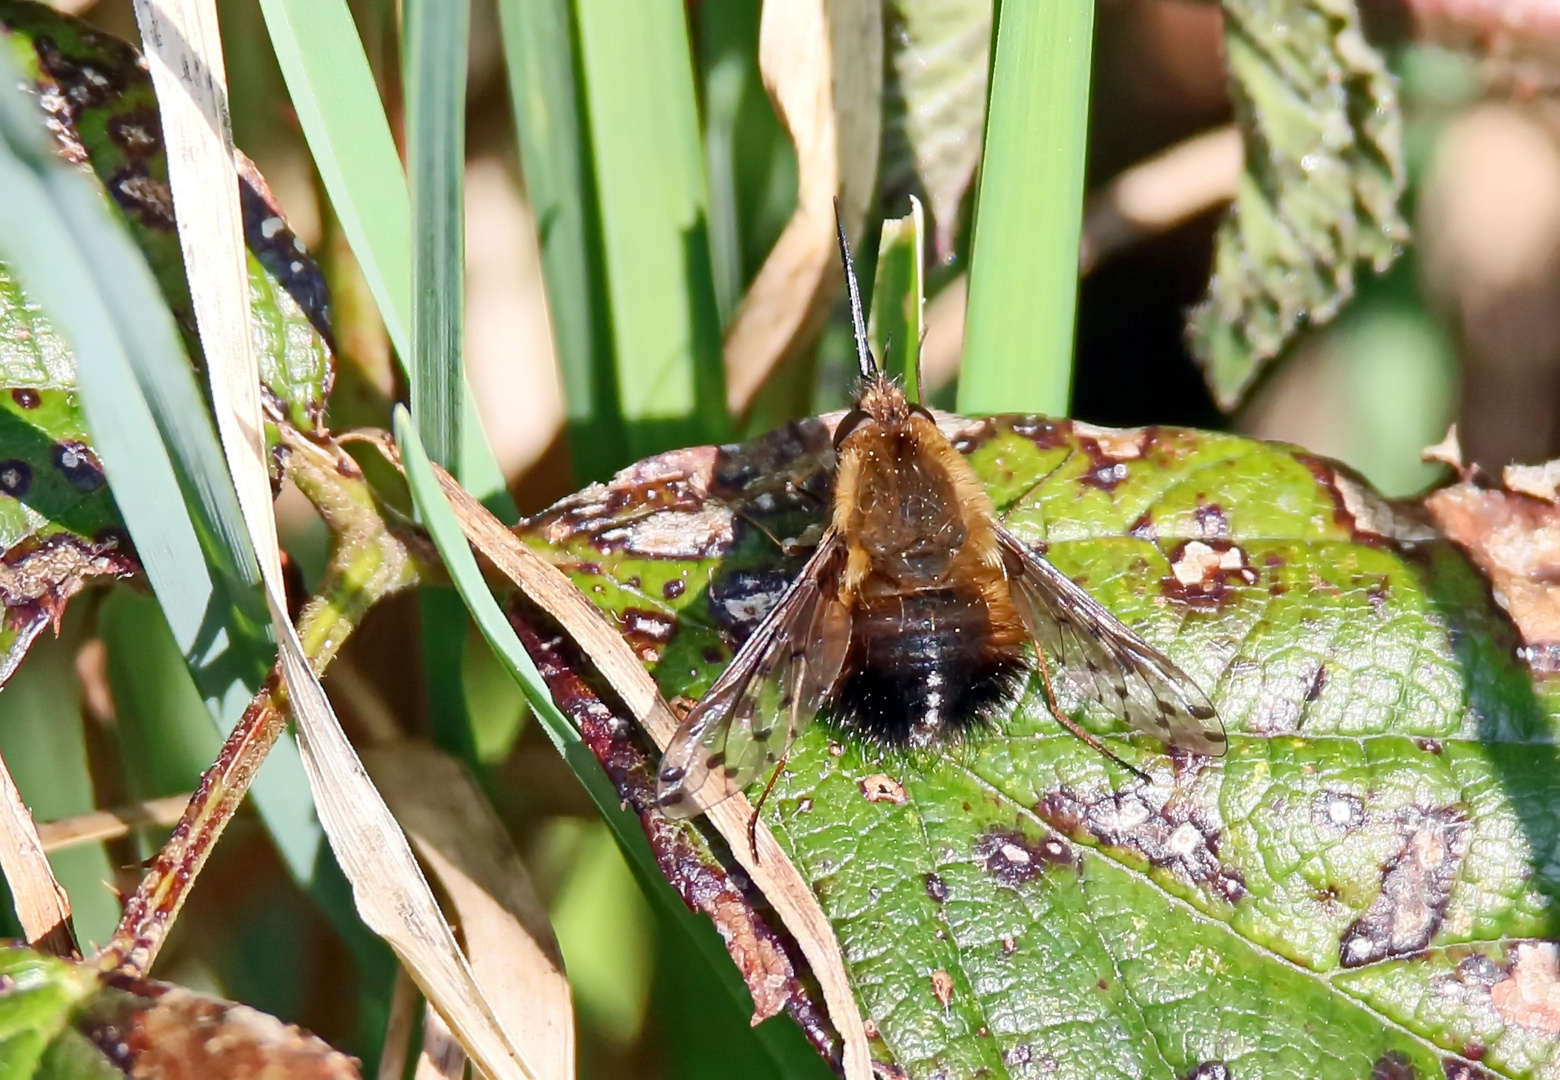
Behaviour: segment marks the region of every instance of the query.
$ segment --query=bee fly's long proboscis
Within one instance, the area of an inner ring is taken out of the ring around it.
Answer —
[[[658,804],[669,816],[690,817],[780,765],[793,740],[825,707],[841,733],[888,747],[930,748],[977,731],[1013,700],[1038,665],[1052,712],[1069,729],[1122,765],[1126,764],[1070,720],[1055,701],[1048,668],[1054,664],[1082,692],[1134,727],[1181,749],[1213,757],[1225,753],[1225,733],[1211,702],[1191,678],[1002,525],[978,476],[929,414],[878,368],[869,345],[848,241],[841,225],[838,236],[848,289],[860,377],[855,403],[833,432],[836,467],[833,501],[822,539],[799,574],[685,719],[667,748],[658,775]]]

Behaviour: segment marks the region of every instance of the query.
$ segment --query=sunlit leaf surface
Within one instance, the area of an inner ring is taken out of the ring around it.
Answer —
[[[1215,398],[1227,409],[1237,405],[1263,365],[1275,357],[1303,325],[1328,322],[1353,295],[1358,268],[1386,269],[1409,236],[1397,204],[1404,187],[1402,124],[1394,80],[1361,32],[1359,14],[1352,0],[1224,0],[1223,11],[1231,90],[1244,139],[1245,168],[1234,205],[1218,234],[1208,295],[1189,317],[1189,340]]]
[[[1009,524],[1202,684],[1219,707],[1233,744],[1221,761],[1173,753],[1066,698],[1078,719],[1151,777],[1142,783],[1058,728],[1032,684],[1012,714],[963,745],[919,757],[879,752],[816,723],[796,745],[763,811],[817,893],[836,930],[887,1075],[919,1077],[1408,1078],[1554,1075],[1560,1069],[1557,916],[1556,717],[1516,654],[1517,637],[1476,570],[1413,511],[1388,505],[1340,468],[1281,446],[1182,430],[1107,431],[1073,423],[1011,417],[958,424],[956,434]],[[616,620],[670,695],[698,696],[800,566],[776,546],[821,518],[828,499],[826,426],[807,420],[747,446],[683,451],[647,461],[535,518],[523,528]],[[665,841],[658,852],[675,885],[703,864]],[[633,736],[619,727],[612,750],[621,765]],[[596,701],[595,723],[610,725],[610,710]]]

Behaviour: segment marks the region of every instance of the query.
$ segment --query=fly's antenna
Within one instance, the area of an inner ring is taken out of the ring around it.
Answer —
[[[846,279],[851,315],[853,332],[860,374],[863,379],[872,378],[877,372],[877,365],[872,353],[868,339],[859,286],[852,259],[848,239],[840,212],[839,199],[835,198],[834,205],[839,246]]]

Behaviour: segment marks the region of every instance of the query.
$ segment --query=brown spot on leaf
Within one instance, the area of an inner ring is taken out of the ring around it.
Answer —
[[[662,593],[664,598],[668,600],[674,600],[680,598],[686,590],[686,582],[681,579],[673,579],[664,583],[662,587]]]
[[[790,587],[795,574],[777,569],[739,568],[718,574],[711,580],[707,595],[708,608],[713,621],[733,642],[740,643],[747,638]]]
[[[1035,807],[1036,814],[1061,832],[1079,839],[1091,838],[1105,846],[1136,854],[1153,866],[1167,870],[1177,878],[1234,904],[1246,895],[1244,879],[1234,868],[1226,867],[1219,861],[1220,822],[1216,811],[1181,796],[1179,789],[1160,785],[1141,785],[1122,792],[1106,789],[1076,790],[1065,788],[1046,794]]]
[[[1417,1072],[1408,1058],[1399,1051],[1394,1050],[1387,1052],[1377,1059],[1372,1068],[1371,1080],[1417,1080]]]
[[[156,109],[138,108],[109,117],[106,126],[108,137],[129,157],[136,158],[149,156],[162,150],[162,142],[159,117]]]
[[[18,388],[11,391],[12,400],[17,406],[25,410],[36,409],[41,403],[41,396],[37,390],[26,388]]]
[[[1492,1080],[1491,1075],[1483,1069],[1464,1061],[1460,1061],[1452,1058],[1447,1058],[1442,1060],[1445,1080]]]
[[[1466,853],[1468,827],[1461,812],[1447,807],[1425,812],[1416,808],[1406,819],[1404,846],[1383,866],[1381,891],[1362,915],[1345,932],[1340,943],[1340,964],[1348,969],[1385,959],[1417,953],[1428,945],[1440,925],[1461,862]]]
[[[1312,797],[1310,819],[1322,839],[1336,840],[1365,822],[1364,800],[1350,792],[1323,790]]]
[[[80,441],[66,440],[55,444],[52,449],[51,458],[54,466],[74,488],[84,493],[91,493],[103,487],[106,481],[103,469],[92,449]]]
[[[1198,507],[1194,512],[1193,517],[1198,536],[1207,539],[1227,539],[1230,534],[1229,521],[1222,507],[1216,503],[1210,503]]]
[[[1520,943],[1514,947],[1508,976],[1491,987],[1490,994],[1496,1009],[1506,1023],[1542,1031],[1551,1036],[1560,1035],[1560,944],[1550,941]]]
[[[938,969],[930,977],[930,982],[933,994],[944,1008],[948,1007],[953,995],[954,987],[954,981],[946,970]]]
[[[1196,539],[1181,542],[1170,553],[1171,575],[1161,581],[1161,590],[1166,597],[1197,610],[1216,610],[1231,599],[1235,586],[1255,584],[1258,573],[1250,567],[1244,550],[1226,540],[1214,539]]]
[[[1018,830],[997,827],[988,830],[975,847],[976,860],[1003,886],[1017,888],[1034,880],[1049,866],[1076,866],[1076,855],[1068,842],[1053,834],[1047,834],[1036,841]]]
[[[657,663],[677,630],[677,621],[667,614],[657,611],[635,608],[624,609],[620,616],[620,632],[642,661],[648,664]]]
[[[32,470],[28,462],[17,459],[0,462],[0,493],[18,499],[24,497],[30,489],[32,480]]]
[[[945,903],[948,897],[948,889],[942,878],[934,872],[927,872],[924,878],[925,889],[930,898],[939,903]]]
[[[885,774],[875,774],[864,778],[859,783],[860,791],[869,802],[890,802],[896,804],[905,804],[907,797],[904,788],[897,780]]]
[[[1231,1072],[1225,1063],[1221,1061],[1207,1061],[1199,1064],[1185,1074],[1182,1080],[1231,1080]]]

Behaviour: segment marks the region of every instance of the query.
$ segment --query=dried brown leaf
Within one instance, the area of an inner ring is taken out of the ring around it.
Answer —
[[[365,752],[365,763],[420,856],[450,900],[474,974],[496,1010],[512,1019],[511,1030],[541,1080],[566,1080],[574,1075],[574,1035],[571,991],[550,923],[511,839],[484,796],[459,763],[429,745],[397,741]]]
[[[733,413],[741,416],[775,368],[811,340],[839,291],[833,203],[837,197],[848,234],[858,237],[875,189],[881,131],[883,28],[881,0],[769,0],[764,4],[760,34],[760,65],[765,85],[796,147],[798,174],[797,208],[736,313],[725,342],[728,402]]]
[[[41,951],[64,956],[79,956],[72,929],[69,897],[54,875],[32,816],[24,803],[4,761],[0,758],[0,869],[13,897],[14,909],[29,944]]]

